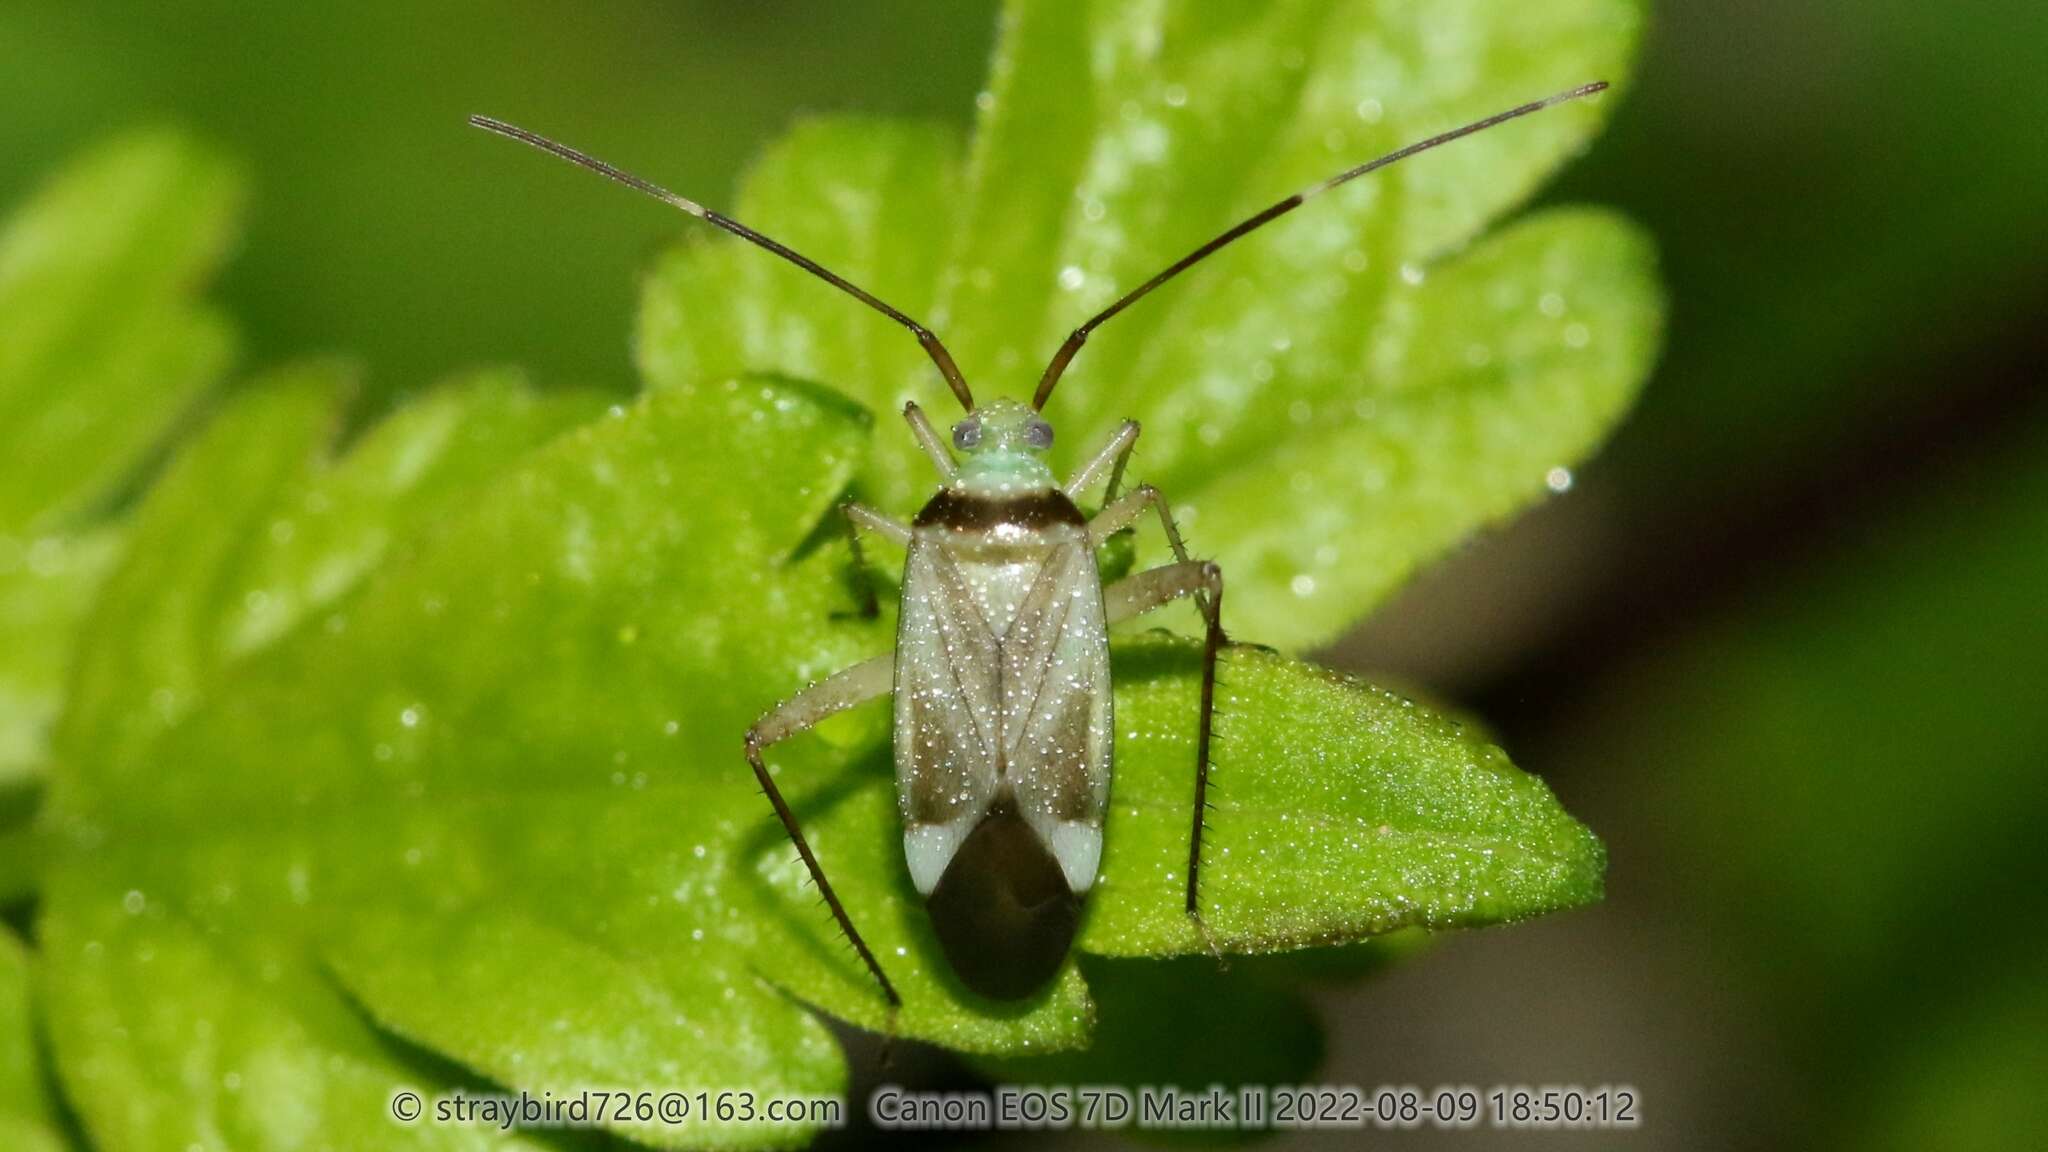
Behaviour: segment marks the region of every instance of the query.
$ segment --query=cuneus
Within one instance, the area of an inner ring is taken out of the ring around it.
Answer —
[[[1040,415],[1070,362],[1097,328],[1214,252],[1323,193],[1407,157],[1607,87],[1597,82],[1510,109],[1350,168],[1257,212],[1148,278],[1074,330],[1051,357],[1028,404],[1007,398],[979,404],[940,337],[906,314],[807,257],[719,213],[559,143],[497,120],[475,116],[472,124],[556,155],[647,194],[780,257],[899,323],[916,338],[966,412],[944,439],[915,403],[903,415],[940,477],[940,487],[909,524],[854,502],[843,506],[860,572],[863,535],[885,538],[905,551],[896,649],[818,681],[770,710],[745,734],[745,756],[833,915],[892,1007],[901,1002],[895,986],[849,915],[763,760],[763,751],[837,712],[894,692],[894,753],[905,860],[950,965],[968,988],[992,998],[1017,999],[1036,993],[1060,969],[1077,930],[1083,901],[1096,881],[1114,759],[1109,628],[1184,597],[1193,597],[1205,622],[1184,910],[1200,926],[1202,852],[1218,654],[1223,647],[1223,575],[1216,565],[1189,557],[1165,498],[1148,484],[1120,491],[1139,425],[1127,420],[1064,481],[1045,463],[1054,430]],[[1157,519],[1175,560],[1102,586],[1095,555],[1106,539],[1149,514]],[[1091,519],[1076,501],[1098,483],[1105,485],[1099,510]],[[878,607],[864,579],[866,612]]]

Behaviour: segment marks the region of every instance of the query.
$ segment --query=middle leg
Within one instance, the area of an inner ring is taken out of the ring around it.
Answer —
[[[1098,547],[1111,536],[1127,527],[1148,509],[1155,512],[1179,567],[1193,563],[1176,523],[1162,494],[1150,484],[1141,484],[1129,493],[1106,506],[1089,524],[1090,545]],[[1212,627],[1220,627],[1220,593],[1212,598],[1206,589],[1197,589],[1193,594],[1203,615]]]

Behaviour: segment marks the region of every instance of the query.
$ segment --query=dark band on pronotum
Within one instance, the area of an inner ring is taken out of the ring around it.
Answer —
[[[1088,521],[1071,499],[1058,489],[1030,492],[1008,497],[964,493],[950,486],[941,488],[913,520],[916,527],[941,526],[960,532],[984,532],[1006,523],[1034,531],[1060,524],[1083,527]]]
[[[1213,238],[1135,288],[1075,329],[1054,354],[1039,382],[1031,404],[1041,410],[1071,361],[1094,330],[1169,280],[1234,241],[1298,207],[1307,200],[1367,174],[1417,154],[1543,109],[1602,91],[1609,86],[1605,81],[1584,85],[1541,100],[1531,102],[1407,146],[1347,170],[1275,203]]]
[[[733,219],[589,155],[522,128],[485,116],[470,116],[469,124],[526,144],[597,173],[705,221],[737,237],[766,250],[821,279],[908,329],[916,338],[965,409],[971,411],[974,406],[970,390],[954,360],[939,338],[922,324],[863,289],[807,257]]]

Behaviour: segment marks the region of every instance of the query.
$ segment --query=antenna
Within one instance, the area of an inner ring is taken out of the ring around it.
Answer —
[[[1067,367],[1094,330],[1166,282],[1232,242],[1300,206],[1303,202],[1362,176],[1428,150],[1546,108],[1605,90],[1609,86],[1605,81],[1592,83],[1508,110],[1402,148],[1352,168],[1283,199],[1216,236],[1138,286],[1074,330],[1054,354],[1039,383],[1032,401],[1033,409],[1042,409]]]
[[[519,127],[489,117],[470,116],[470,125],[520,142],[597,173],[669,205],[778,256],[835,287],[908,329],[916,338],[965,409],[973,411],[974,405],[968,385],[947,349],[935,334],[911,317],[807,257],[733,219],[579,151]]]

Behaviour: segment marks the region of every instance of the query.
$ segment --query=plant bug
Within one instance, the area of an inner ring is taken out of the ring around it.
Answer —
[[[1022,999],[1045,985],[1064,962],[1099,865],[1114,755],[1108,628],[1184,597],[1194,597],[1205,623],[1185,911],[1199,925],[1200,872],[1224,586],[1218,566],[1190,558],[1165,499],[1148,484],[1118,492],[1140,425],[1128,420],[1063,484],[1044,463],[1054,432],[1040,414],[1070,362],[1097,328],[1170,279],[1309,199],[1410,156],[1607,87],[1602,81],[1527,103],[1360,164],[1259,211],[1158,272],[1075,329],[1050,359],[1028,404],[1006,399],[979,405],[943,342],[922,324],[814,261],[747,226],[583,153],[499,120],[472,116],[473,125],[541,149],[645,193],[794,264],[903,326],[917,339],[965,411],[945,441],[915,402],[903,410],[912,433],[941,476],[942,486],[909,524],[857,503],[843,504],[867,614],[877,610],[861,543],[864,534],[882,537],[906,549],[896,649],[818,681],[764,714],[745,734],[745,757],[832,914],[893,1008],[901,998],[839,899],[763,760],[762,750],[850,707],[894,693],[894,760],[906,863],[950,966],[968,988],[995,999]],[[1102,587],[1095,550],[1148,513],[1155,515],[1176,559]],[[1090,519],[1075,501],[1099,481],[1105,483],[1101,509]]]

